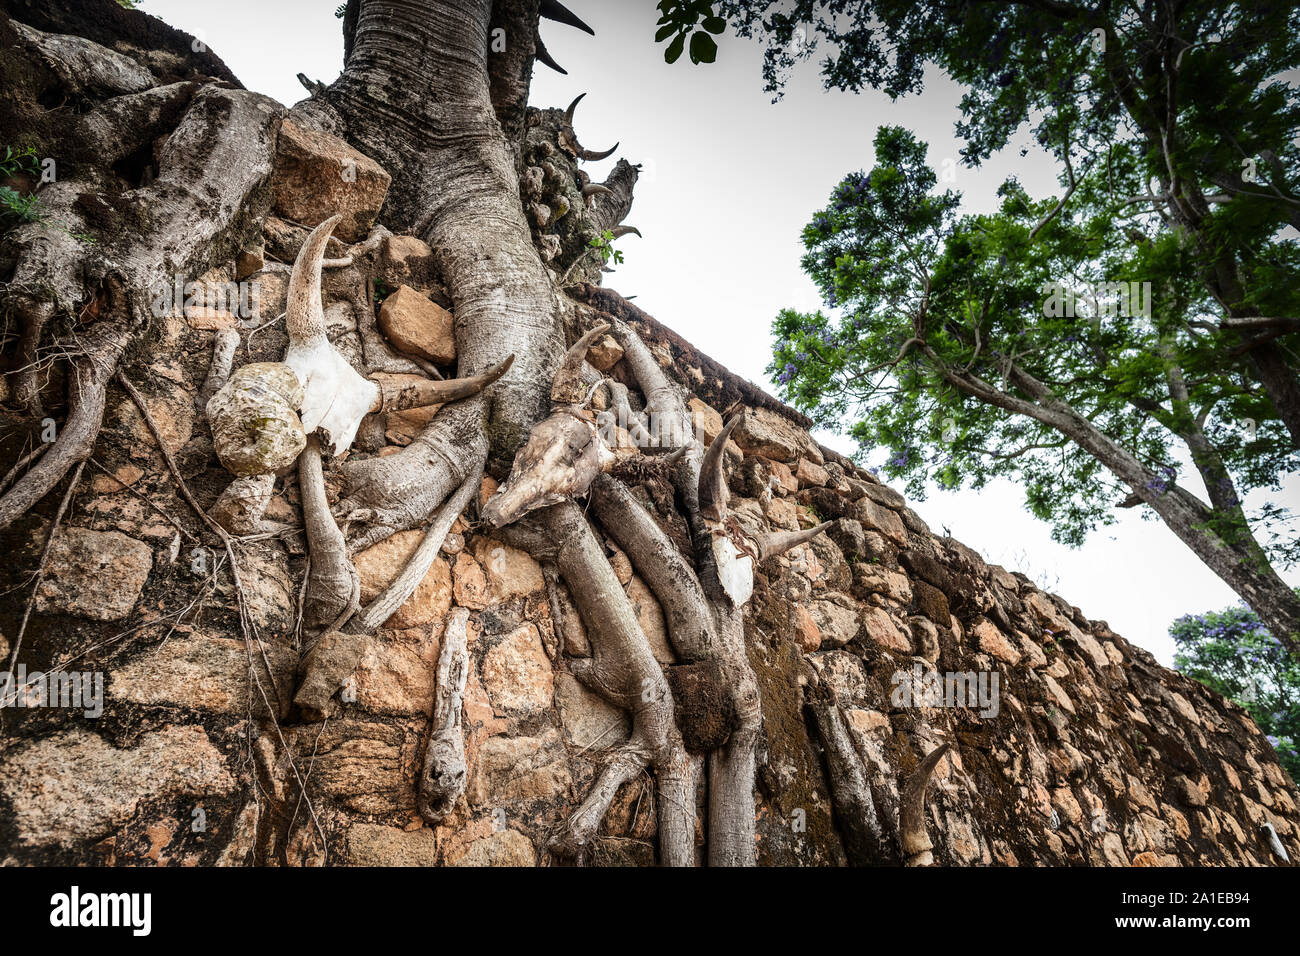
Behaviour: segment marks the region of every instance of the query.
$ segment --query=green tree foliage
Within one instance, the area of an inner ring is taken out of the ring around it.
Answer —
[[[1216,612],[1183,616],[1173,623],[1168,631],[1177,644],[1174,667],[1245,707],[1275,748],[1282,764],[1294,780],[1300,779],[1300,667],[1279,642],[1271,636],[1256,614],[1242,604]]]
[[[903,130],[881,130],[874,170],[848,176],[805,230],[805,266],[821,288],[830,315],[783,312],[775,322],[774,373],[786,398],[831,427],[847,421],[859,443],[889,448],[888,471],[922,495],[927,477],[948,488],[1004,475],[1022,481],[1032,512],[1051,523],[1057,539],[1076,546],[1120,507],[1146,506],[1253,607],[1284,644],[1300,655],[1300,603],[1271,567],[1300,558],[1287,511],[1273,504],[1248,517],[1241,498],[1295,470],[1300,439],[1300,260],[1283,227],[1300,228],[1300,98],[1285,74],[1300,66],[1300,8],[1276,3],[1249,7],[1213,0],[1140,5],[1043,0],[915,4],[906,0],[721,0],[719,10],[739,35],[764,39],[767,88],[778,95],[790,67],[819,53],[825,85],[846,90],[878,88],[895,97],[921,90],[926,67],[942,69],[965,88],[958,128],[962,163],[978,166],[1025,125],[1060,171],[1060,198],[1032,198],[1013,180],[1002,185],[1000,210],[989,216],[960,216],[957,194],[939,191],[922,146]],[[1205,493],[1178,473],[1189,458]]]
[[[714,62],[717,54],[717,44],[713,37],[725,31],[726,21],[715,13],[716,4],[701,0],[661,0],[656,6],[661,15],[655,37],[656,42],[666,42],[665,59],[669,64],[675,63],[684,51],[688,51],[691,61],[696,64]]]
[[[1290,257],[1280,263],[1269,241],[1285,224],[1300,229],[1300,103],[1293,73],[1300,65],[1300,6],[1271,3],[1244,5],[1214,0],[1139,5],[1042,0],[976,3],[963,0],[918,4],[905,0],[723,0],[718,8],[738,34],[765,42],[764,79],[778,96],[789,70],[801,60],[818,58],[826,87],[855,91],[871,86],[895,97],[920,91],[926,66],[941,69],[965,87],[958,132],[965,140],[961,161],[974,166],[1001,149],[1023,125],[1068,174],[1071,194],[1075,172],[1110,171],[1115,145],[1125,147],[1135,189],[1123,199],[1178,236],[1185,275],[1202,283],[1201,297],[1213,307],[1195,320],[1225,333],[1213,341],[1222,361],[1238,365],[1268,400],[1268,413],[1286,423],[1293,445],[1300,445],[1300,382],[1295,374],[1300,347],[1300,317],[1294,309],[1295,272]]]
[[[1056,540],[1078,546],[1095,527],[1115,521],[1114,508],[1136,489],[1160,497],[1187,493],[1178,484],[1180,452],[1193,448],[1195,465],[1210,491],[1218,534],[1249,546],[1239,499],[1251,489],[1277,487],[1282,476],[1300,465],[1286,432],[1240,370],[1220,365],[1220,331],[1196,329],[1190,319],[1208,305],[1198,283],[1186,277],[1186,251],[1150,217],[1133,214],[1124,229],[1114,227],[1125,189],[1137,177],[1130,149],[1113,148],[1108,169],[1083,178],[1066,209],[1053,200],[1034,201],[1012,180],[1003,185],[997,214],[960,217],[958,193],[939,190],[923,144],[903,129],[884,127],[875,138],[877,165],[871,172],[850,174],[804,230],[804,265],[832,311],[805,315],[786,309],[774,322],[775,354],[769,369],[785,397],[828,428],[849,427],[862,448],[888,447],[887,473],[923,498],[928,479],[950,489],[1004,475],[1024,483],[1032,512],[1052,523]],[[1063,433],[1054,419],[1044,420],[1031,392],[1007,380],[1024,371],[1141,465],[1143,488],[1133,489],[1119,455],[1080,453],[1085,432]],[[1271,506],[1251,517],[1269,530],[1274,556],[1289,564],[1297,558],[1285,508]],[[1277,243],[1270,255],[1294,268],[1296,254],[1293,244]],[[1065,314],[1072,290],[1075,315]]]

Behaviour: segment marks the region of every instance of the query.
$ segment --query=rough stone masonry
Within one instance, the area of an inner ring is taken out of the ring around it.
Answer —
[[[6,864],[534,866],[548,862],[547,837],[588,792],[606,754],[629,736],[630,719],[571,677],[567,663],[592,654],[585,629],[562,582],[527,555],[484,532],[477,513],[496,486],[488,477],[414,593],[366,642],[324,720],[307,720],[292,707],[301,646],[300,593],[307,558],[297,480],[280,476],[258,504],[266,530],[238,543],[246,606],[260,642],[244,641],[225,553],[209,546],[132,399],[114,388],[94,452],[46,555],[21,655],[28,672],[102,673],[103,714],[50,706],[0,709],[0,860]],[[575,330],[615,317],[637,330],[668,375],[690,390],[697,428],[708,442],[723,429],[723,415],[746,409],[724,456],[732,510],[745,532],[792,531],[834,519],[831,532],[759,565],[746,615],[746,648],[763,696],[755,813],[760,864],[902,863],[895,842],[903,786],[927,754],[947,743],[928,792],[924,822],[939,865],[1279,865],[1300,855],[1300,794],[1245,711],[1158,662],[1073,605],[928,528],[897,491],[810,438],[806,420],[698,351],[615,292],[584,283],[570,290]],[[128,366],[167,448],[202,508],[211,509],[232,481],[215,456],[204,391],[218,337],[236,335],[233,366],[281,360],[289,268],[312,223],[342,213],[350,246],[324,274],[324,305],[330,343],[356,367],[425,379],[456,361],[450,304],[429,248],[417,238],[371,231],[389,183],[386,172],[339,140],[283,124],[264,229],[235,258],[198,280],[219,289],[245,283],[258,319],[180,303],[158,321]],[[450,815],[431,828],[416,809],[416,779],[430,731],[443,630],[456,612],[467,619],[462,721],[468,780]],[[622,786],[585,861],[596,866],[655,864],[655,787],[645,774]],[[6,660],[58,501],[48,500],[4,534],[0,654]],[[699,677],[675,659],[661,608],[626,556],[606,537],[606,554],[674,691]],[[624,481],[672,540],[690,553],[667,484],[623,434]],[[354,555],[364,603],[383,591],[415,551],[422,533],[410,529]],[[415,442],[436,408],[372,415],[349,455],[387,456]],[[864,848],[857,805],[829,785],[848,778],[870,799],[886,850]],[[618,342],[606,336],[588,354],[591,367],[618,382],[633,383]],[[910,686],[971,674],[982,699]],[[722,719],[705,708],[678,721],[706,740]]]

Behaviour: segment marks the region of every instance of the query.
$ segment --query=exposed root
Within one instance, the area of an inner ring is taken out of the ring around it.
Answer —
[[[89,457],[102,424],[108,381],[116,370],[129,337],[128,329],[111,326],[83,339],[84,353],[70,360],[69,393],[69,412],[53,446],[0,499],[0,530],[6,528],[43,498],[64,476],[70,468]]]
[[[878,865],[887,862],[893,857],[882,829],[864,765],[854,746],[839,706],[834,701],[809,703],[826,754],[829,787],[849,861],[856,866]]]
[[[541,560],[553,561],[568,588],[586,626],[594,657],[573,664],[574,676],[616,706],[631,710],[634,730],[628,744],[617,750],[602,772],[592,794],[554,836],[550,847],[560,856],[575,856],[590,842],[619,785],[648,765],[655,767],[658,793],[660,863],[671,866],[694,865],[694,812],[692,764],[675,722],[671,689],[638,624],[633,609],[588,522],[574,503],[568,501],[536,512],[524,523],[506,529],[506,537]]]
[[[349,539],[349,549],[354,553],[374,545],[397,532],[422,526],[462,481],[486,461],[487,441],[484,432],[485,401],[482,394],[444,407],[417,438],[402,451],[386,457],[346,462],[342,466],[345,494],[334,510],[344,523],[366,526]]]

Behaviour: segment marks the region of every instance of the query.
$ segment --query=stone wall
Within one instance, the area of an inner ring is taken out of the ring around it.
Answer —
[[[580,686],[565,663],[590,654],[586,633],[564,588],[547,568],[481,531],[472,504],[414,595],[373,635],[331,713],[310,722],[291,707],[302,641],[298,605],[306,558],[295,477],[280,479],[265,514],[277,530],[243,540],[236,549],[255,641],[244,641],[225,552],[209,547],[134,404],[114,387],[101,434],[46,558],[20,657],[27,670],[100,673],[106,683],[102,715],[49,706],[0,710],[0,860],[8,864],[242,864],[533,865],[547,863],[546,836],[584,797],[609,749],[628,737],[629,718]],[[1300,854],[1298,795],[1266,740],[1243,710],[1156,661],[1069,603],[930,530],[895,490],[811,440],[803,418],[732,374],[611,291],[582,285],[568,316],[574,332],[608,313],[633,324],[670,374],[691,391],[699,430],[711,440],[729,410],[748,409],[725,458],[735,516],[749,533],[838,519],[831,533],[760,566],[745,623],[749,654],[762,690],[764,717],[755,808],[762,864],[833,865],[857,861],[828,787],[828,760],[812,711],[829,709],[842,720],[888,836],[896,831],[900,784],[941,741],[951,744],[928,794],[928,828],[942,865],[1280,864],[1273,836],[1293,859]],[[178,308],[158,320],[126,367],[200,505],[209,509],[232,479],[216,460],[200,397],[218,329],[239,330],[236,365],[282,358],[288,267],[309,223],[340,210],[359,240],[382,205],[388,175],[333,138],[286,126],[273,190],[277,215],[267,219],[262,240],[200,280],[209,286],[248,282],[258,321],[242,321],[227,307]],[[450,319],[431,250],[415,237],[395,236],[355,249],[355,262],[327,270],[323,296],[333,344],[359,368],[416,375],[455,368]],[[443,825],[430,829],[415,810],[415,778],[427,737],[442,630],[453,607],[468,610],[470,664],[464,709],[469,777],[466,793]],[[0,572],[0,651],[7,661],[58,500],[56,494],[0,538],[10,557]],[[645,775],[621,790],[586,861],[598,865],[655,863],[655,788]],[[661,608],[625,555],[606,539],[608,555],[660,663],[676,673]],[[416,546],[421,532],[408,530],[356,556],[365,601],[380,592]],[[351,455],[389,455],[418,436],[431,413],[399,412],[366,424]],[[675,541],[685,537],[663,478],[629,464],[622,477]],[[996,697],[946,701],[926,695],[939,674],[998,680]],[[629,381],[617,342],[606,338],[590,354],[601,372]],[[0,439],[4,461],[21,454],[16,427]],[[47,399],[55,407],[64,383],[52,377]],[[434,343],[420,354],[402,354],[403,343]]]

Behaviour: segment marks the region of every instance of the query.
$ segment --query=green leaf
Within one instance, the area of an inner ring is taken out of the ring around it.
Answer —
[[[685,44],[685,34],[683,33],[674,38],[665,51],[665,61],[670,64],[675,63],[680,57],[683,51]]]
[[[663,42],[675,33],[678,27],[675,24],[669,23],[658,30],[655,35],[655,43]]]
[[[697,31],[691,36],[690,49],[691,60],[695,63],[712,63],[716,60],[717,48],[716,42],[706,33]]]
[[[724,32],[726,25],[726,21],[721,17],[714,16],[703,19],[702,27],[710,33],[718,35]]]

